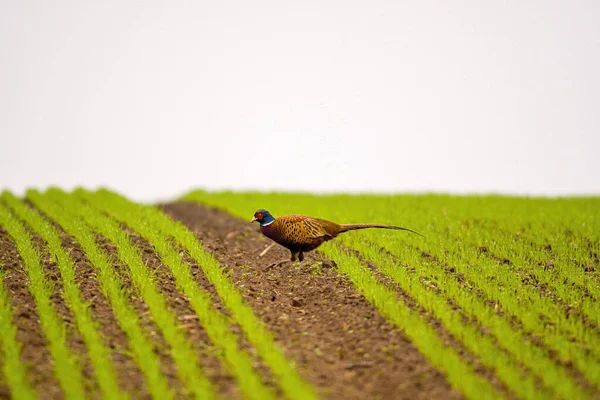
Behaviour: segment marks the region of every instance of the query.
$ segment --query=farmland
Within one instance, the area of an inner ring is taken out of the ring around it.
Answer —
[[[376,399],[593,399],[600,398],[600,198],[527,198],[492,196],[404,195],[315,195],[298,193],[222,192],[193,191],[172,202],[156,205],[135,203],[109,190],[65,192],[54,187],[46,191],[29,190],[23,199],[3,191],[0,201],[0,398],[123,398]],[[421,232],[425,238],[402,231],[366,230],[346,233],[308,254],[302,264],[289,263],[269,269],[263,267],[290,256],[288,251],[270,243],[249,220],[258,208],[266,208],[275,215],[298,213],[345,223],[372,222],[400,225]]]

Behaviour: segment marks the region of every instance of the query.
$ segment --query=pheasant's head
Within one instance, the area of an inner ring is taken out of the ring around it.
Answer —
[[[270,212],[264,209],[259,209],[259,210],[255,212],[254,216],[251,221],[252,222],[257,221],[259,222],[261,226],[265,226],[273,222],[275,219],[270,213]]]

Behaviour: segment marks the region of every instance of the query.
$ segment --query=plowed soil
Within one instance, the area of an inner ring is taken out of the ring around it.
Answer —
[[[448,385],[444,376],[430,365],[405,335],[382,317],[373,306],[366,301],[347,279],[339,274],[331,261],[314,252],[308,253],[301,267],[293,267],[287,264],[265,271],[264,266],[289,257],[289,251],[277,245],[261,258],[260,253],[273,242],[261,236],[257,226],[228,215],[219,210],[192,203],[179,202],[164,205],[163,209],[171,218],[182,221],[203,241],[206,249],[214,254],[241,290],[245,300],[266,324],[284,350],[287,357],[295,361],[304,378],[319,389],[321,394],[329,398],[358,399],[380,398],[385,399],[450,399],[462,397]]]
[[[43,334],[33,298],[27,287],[28,277],[16,247],[4,229],[0,227],[0,261],[6,274],[4,278],[4,282],[13,311],[13,324],[17,327],[16,340],[23,344],[21,351],[21,361],[30,367],[30,378],[34,387],[49,398],[58,398],[61,394],[58,381],[54,378],[48,342]],[[1,391],[8,396],[8,390]]]
[[[283,265],[265,271],[265,265],[290,257],[288,251],[276,245],[263,256],[259,255],[271,242],[260,234],[257,226],[230,216],[218,210],[191,203],[179,202],[161,205],[168,215],[188,226],[203,242],[206,250],[214,254],[241,292],[244,299],[265,323],[288,358],[295,363],[302,377],[316,387],[321,397],[333,399],[456,399],[463,397],[448,385],[444,376],[429,364],[405,335],[382,317],[337,270],[333,262],[314,252],[308,254],[301,266]],[[21,358],[28,365],[33,385],[44,399],[62,398],[62,392],[53,374],[49,351],[36,314],[35,305],[27,287],[27,277],[23,263],[8,233],[0,227],[0,259],[6,272],[5,280],[9,299],[14,311],[13,322],[17,327],[17,340],[22,343]],[[70,250],[76,266],[76,278],[84,299],[90,302],[92,314],[113,354],[113,362],[119,373],[119,385],[134,398],[148,398],[144,377],[130,357],[127,339],[120,329],[110,307],[98,285],[93,267],[70,236],[64,234],[63,245]],[[167,297],[168,302],[193,344],[204,371],[225,398],[240,397],[235,382],[215,357],[206,336],[187,300],[177,289],[172,275],[155,254],[151,245],[132,233],[132,241],[143,251],[144,263],[155,272],[157,289]],[[162,369],[180,398],[188,398],[177,380],[175,368],[164,339],[152,322],[144,302],[135,295],[124,266],[119,263],[112,245],[100,238],[100,242],[124,280],[124,286],[131,294],[131,302],[140,314],[144,328],[151,332],[156,352],[160,355]],[[45,271],[58,290],[52,300],[68,327],[67,343],[78,356],[84,368],[89,398],[99,397],[82,343],[61,293],[60,275],[56,266],[44,249],[43,242],[35,240],[41,251]],[[192,271],[199,285],[213,294],[214,289],[204,276],[201,267],[192,264]],[[254,365],[265,377],[265,382],[270,385],[273,381],[267,370],[257,358]],[[5,385],[0,381],[0,398],[8,395]],[[215,307],[223,309],[215,295]],[[249,344],[241,340],[241,347],[248,348]]]

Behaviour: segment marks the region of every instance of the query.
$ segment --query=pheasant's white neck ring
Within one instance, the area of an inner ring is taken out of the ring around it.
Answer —
[[[262,224],[262,226],[267,226],[273,223],[275,220],[273,220],[265,224]]]

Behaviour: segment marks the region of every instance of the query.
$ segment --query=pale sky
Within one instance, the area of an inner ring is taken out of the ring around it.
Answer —
[[[600,1],[320,1],[300,2],[270,1],[0,1],[0,186],[19,194],[29,187],[107,186],[138,200],[170,199],[192,188],[333,191],[493,193],[544,195],[600,194]]]

